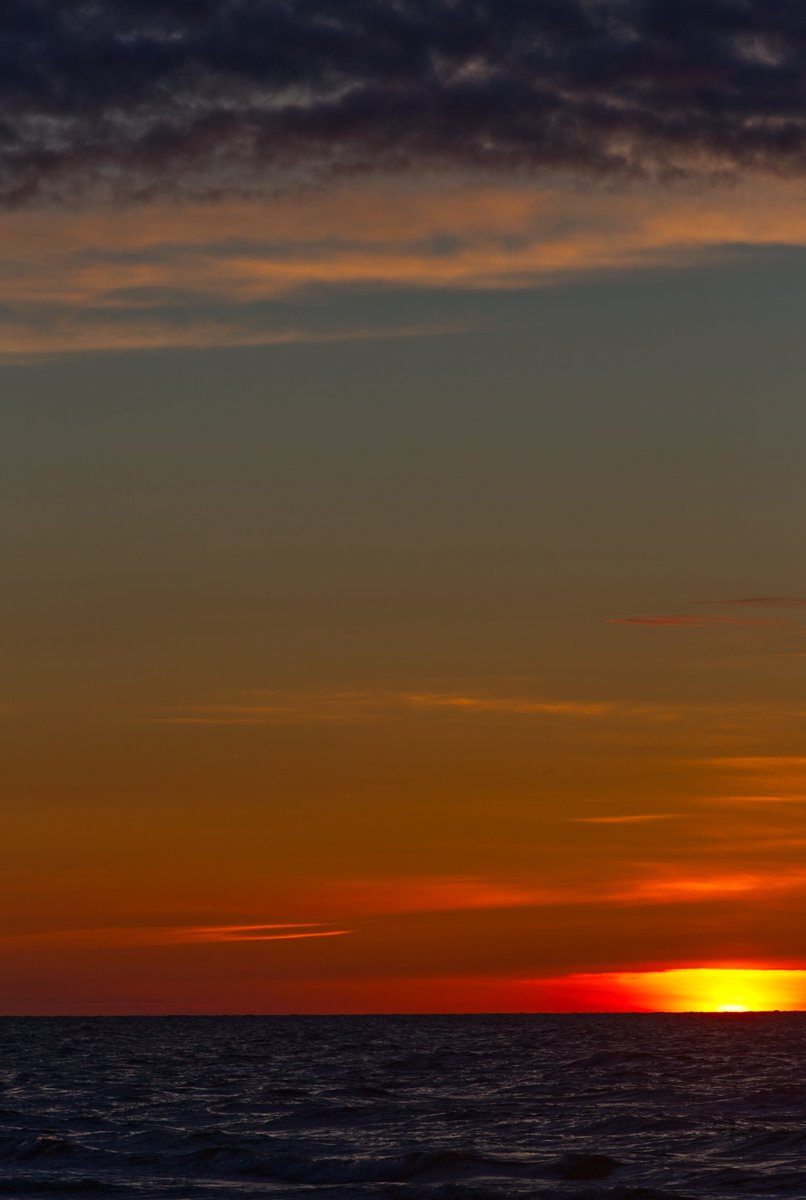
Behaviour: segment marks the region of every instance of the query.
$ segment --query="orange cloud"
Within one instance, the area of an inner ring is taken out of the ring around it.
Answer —
[[[535,907],[576,902],[572,890],[487,880],[469,877],[432,876],[338,881],[323,886],[320,890],[328,903],[353,916],[424,912],[443,912],[482,909]]]
[[[797,800],[806,793],[806,756],[798,755],[739,755],[713,758],[705,760],[705,764],[722,772],[726,772],[733,776],[746,777],[751,785],[750,795],[772,795],[782,799],[788,795]]]
[[[371,320],[348,329],[316,328],[254,307],[310,293],[311,289],[442,288],[482,290],[523,288],[547,284],[573,274],[687,264],[717,252],[730,253],[739,245],[806,245],[806,223],[799,186],[789,182],[691,192],[636,190],[611,193],[528,187],[518,183],[466,187],[464,180],[444,183],[376,183],[299,196],[210,206],[189,204],[86,212],[13,212],[0,215],[0,303],[0,355],[14,360],[34,355],[145,347],[239,345],[447,332],[464,326],[408,326],[383,330]]]
[[[703,803],[722,807],[802,804],[806,804],[806,794],[740,794],[722,796],[708,797]]]
[[[641,814],[585,817],[572,817],[567,819],[572,822],[582,824],[607,825],[622,825],[648,823],[682,818],[683,813],[654,813],[652,814]]]
[[[714,765],[733,770],[744,771],[766,771],[796,767],[806,767],[806,756],[800,755],[753,755],[749,756],[733,756],[713,758],[708,760]]]
[[[581,701],[522,696],[499,696],[486,693],[355,691],[337,689],[296,692],[265,692],[255,694],[255,698],[242,703],[201,706],[183,713],[167,714],[156,718],[160,723],[178,725],[256,725],[291,722],[354,722],[378,719],[385,716],[422,712],[452,712],[462,714],[506,714],[541,717],[594,718],[616,713],[653,714],[657,711],[654,707],[626,706],[604,701]]]
[[[493,880],[469,877],[436,876],[332,881],[314,887],[320,905],[343,914],[351,920],[360,916],[423,912],[441,912],[506,908],[579,907],[589,905],[672,905],[713,902],[745,895],[764,896],[806,890],[806,870],[716,870],[706,873],[686,872],[682,869],[647,867],[627,883],[589,882],[580,881],[565,886],[543,885],[524,880]],[[669,819],[673,814],[661,815],[657,819]]]
[[[609,896],[612,901],[670,904],[719,900],[751,893],[766,895],[806,889],[806,869],[788,870],[780,869],[759,871],[727,871],[686,875],[665,871],[637,880]]]
[[[0,943],[11,944],[30,943],[57,946],[61,945],[87,949],[137,947],[208,943],[263,942],[335,937],[348,935],[353,930],[305,924],[223,926],[213,927],[171,927],[155,926],[86,928],[0,935]]]
[[[801,597],[771,596],[759,596],[755,597],[744,597],[706,602],[715,605],[724,605],[785,607],[793,608],[800,607],[806,607],[806,598]]]
[[[312,927],[306,923],[289,926],[277,925],[254,925],[180,928],[166,932],[163,940],[176,944],[189,943],[274,941],[343,936],[353,931],[345,929],[325,929]]]
[[[493,713],[497,712],[528,715],[599,716],[612,711],[617,706],[604,702],[556,701],[514,697],[429,693],[407,695],[402,698],[404,703],[418,709],[451,709],[467,712]]]
[[[615,618],[609,618],[608,623],[615,624],[637,625],[655,627],[693,627],[697,628],[722,625],[739,626],[761,626],[780,625],[786,623],[780,619],[770,618],[748,618],[719,615],[684,614],[680,615]]]
[[[426,714],[465,716],[472,718],[498,715],[531,718],[561,718],[585,720],[641,720],[667,722],[687,719],[694,713],[706,710],[711,714],[732,715],[746,711],[747,705],[679,705],[595,699],[569,699],[523,694],[497,694],[491,691],[409,690],[319,688],[300,690],[251,690],[234,702],[206,704],[153,713],[145,719],[159,724],[179,726],[257,726],[279,724],[356,724]]]

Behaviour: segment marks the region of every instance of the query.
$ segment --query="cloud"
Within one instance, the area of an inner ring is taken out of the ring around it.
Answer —
[[[334,882],[321,889],[321,897],[327,904],[353,916],[371,916],[399,914],[541,907],[577,903],[579,898],[572,889],[538,885],[522,881],[501,881],[459,876],[424,876],[420,877],[391,877],[383,879],[359,879]]]
[[[259,925],[199,927],[183,927],[165,932],[158,940],[176,944],[189,943],[206,943],[276,941],[343,936],[353,931],[345,929],[330,929],[312,926],[306,923],[291,925]]]
[[[606,825],[622,825],[639,824],[676,819],[680,819],[685,814],[677,813],[658,813],[653,814],[640,814],[567,818],[571,822],[581,824]]]
[[[307,923],[284,924],[164,927],[160,926],[85,928],[0,935],[0,943],[7,944],[29,943],[89,949],[102,949],[190,944],[269,942],[338,937],[350,934],[353,930]]]
[[[723,807],[751,807],[758,806],[763,807],[769,805],[806,804],[806,794],[746,794],[744,795],[730,795],[709,797],[702,802],[708,805]]]
[[[663,874],[637,881],[613,895],[612,899],[628,902],[667,903],[687,903],[722,899],[749,893],[796,889],[802,888],[806,883],[806,871],[800,871],[791,876],[780,873],[740,872],[714,873],[701,876],[680,876]]]
[[[142,207],[36,210],[0,213],[0,359],[24,360],[40,354],[269,344],[459,333],[493,323],[499,318],[482,293],[541,286],[581,275],[673,265],[677,268],[753,245],[806,245],[806,220],[800,183],[751,184],[702,192],[595,190],[530,185],[519,178],[481,182],[427,179],[353,181],[303,194],[204,204],[173,201]],[[419,301],[406,320],[400,318],[399,293]],[[452,296],[449,316],[440,293]],[[466,296],[458,318],[455,297]]]
[[[267,691],[248,694],[241,702],[197,706],[186,710],[161,713],[150,719],[166,725],[241,726],[294,723],[352,723],[425,713],[475,717],[502,715],[545,718],[592,719],[623,716],[669,718],[680,713],[667,707],[650,705],[633,705],[606,701],[564,700],[538,696],[440,691],[407,692],[323,689],[311,691]]]
[[[773,772],[777,770],[785,771],[806,767],[806,756],[800,755],[746,755],[744,756],[729,756],[710,759],[709,762],[713,765],[732,770],[758,772]]]
[[[499,713],[523,715],[586,717],[598,717],[614,711],[617,706],[606,702],[564,701],[519,697],[432,693],[405,694],[401,699],[403,706],[423,710],[451,710],[468,713]]]
[[[748,618],[717,615],[687,614],[675,615],[617,618],[610,618],[608,623],[657,627],[701,628],[715,626],[766,626],[783,624],[783,620],[771,618]]]
[[[618,895],[618,899],[630,901],[638,900],[654,902],[654,904],[684,904],[691,901],[719,899],[744,893],[770,889],[770,877],[749,872],[737,872],[735,874],[649,878],[633,884]],[[806,879],[806,871],[798,875],[799,887]],[[776,881],[776,887],[784,886],[781,881]],[[791,881],[786,886],[793,886]]]
[[[608,905],[620,908],[636,905],[682,905],[718,902],[747,895],[759,898],[806,890],[806,870],[782,868],[757,870],[735,870],[715,869],[706,873],[681,867],[635,864],[633,877],[625,881],[581,881],[561,886],[526,880],[492,880],[444,876],[344,881],[332,884],[321,891],[320,902],[347,914],[350,920],[362,916],[388,916],[393,914],[503,909],[573,908]]]
[[[61,0],[5,0],[0,18],[0,202],[11,206],[90,193],[130,199],[158,194],[218,196],[255,187],[317,182],[368,171],[490,170],[527,173],[568,171],[598,178],[760,171],[801,172],[806,162],[801,57],[804,21],[800,7],[784,0],[701,0],[693,5],[663,0],[622,0],[618,3],[560,0],[537,4],[522,0],[348,0],[336,6],[326,0],[203,0],[119,0],[66,4]]]
[[[248,323],[229,320],[210,321],[197,314],[196,320],[173,322],[157,316],[150,320],[131,319],[117,322],[102,319],[82,323],[74,318],[62,321],[46,330],[34,330],[22,323],[0,323],[0,361],[21,365],[41,356],[75,355],[84,352],[119,352],[173,349],[191,350],[220,348],[305,345],[436,336],[464,332],[471,327],[457,322],[428,325],[394,325],[375,327],[357,324],[341,331],[270,325],[260,329],[249,328]]]
[[[757,754],[716,757],[704,760],[702,764],[727,773],[732,782],[729,786],[735,786],[736,777],[747,779],[752,789],[751,796],[767,796],[775,799],[780,803],[798,803],[806,790],[806,756],[794,754],[772,755]]]
[[[761,607],[782,607],[791,608],[806,607],[806,598],[789,596],[757,596],[755,597],[743,597],[717,601],[709,601],[710,604],[727,606],[731,605]]]
[[[326,922],[253,923],[206,925],[133,925],[0,931],[0,945],[11,951],[16,949],[87,951],[276,943],[307,942],[340,939],[368,929],[367,923],[440,914],[489,913],[524,910],[567,912],[653,906],[704,905],[748,897],[756,904],[806,892],[806,870],[797,867],[701,871],[651,863],[622,866],[617,877],[596,879],[585,876],[563,883],[537,872],[532,877],[488,878],[457,874],[341,879],[312,879],[305,881],[306,896],[332,917]],[[790,849],[798,843],[780,843]]]

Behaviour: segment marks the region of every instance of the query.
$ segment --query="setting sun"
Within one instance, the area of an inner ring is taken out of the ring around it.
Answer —
[[[614,972],[595,974],[579,974],[540,983],[542,1008],[560,1011],[631,1011],[737,1013],[765,1011],[797,1011],[806,1009],[806,970],[721,967],[698,967],[639,972]]]
[[[648,974],[634,984],[636,997],[642,994],[649,1006],[669,1011],[742,1012],[802,1008],[806,1002],[806,971],[747,968],[695,968],[671,970]]]

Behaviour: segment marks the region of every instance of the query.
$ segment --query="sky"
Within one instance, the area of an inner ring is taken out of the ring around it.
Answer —
[[[337,9],[322,0],[5,0],[0,18],[0,549],[2,869],[0,873],[0,1013],[547,1011],[806,1007],[803,911],[806,900],[806,583],[803,568],[806,233],[806,13],[786,0],[343,0]]]

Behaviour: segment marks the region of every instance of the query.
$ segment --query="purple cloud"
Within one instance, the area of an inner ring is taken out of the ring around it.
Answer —
[[[484,171],[531,175],[554,172],[625,178],[758,171],[801,173],[806,165],[806,93],[803,86],[806,9],[790,0],[540,0],[277,0],[3,0],[0,23],[0,203],[10,206],[74,198],[147,199],[156,195],[221,195],[309,184],[359,172]]]

